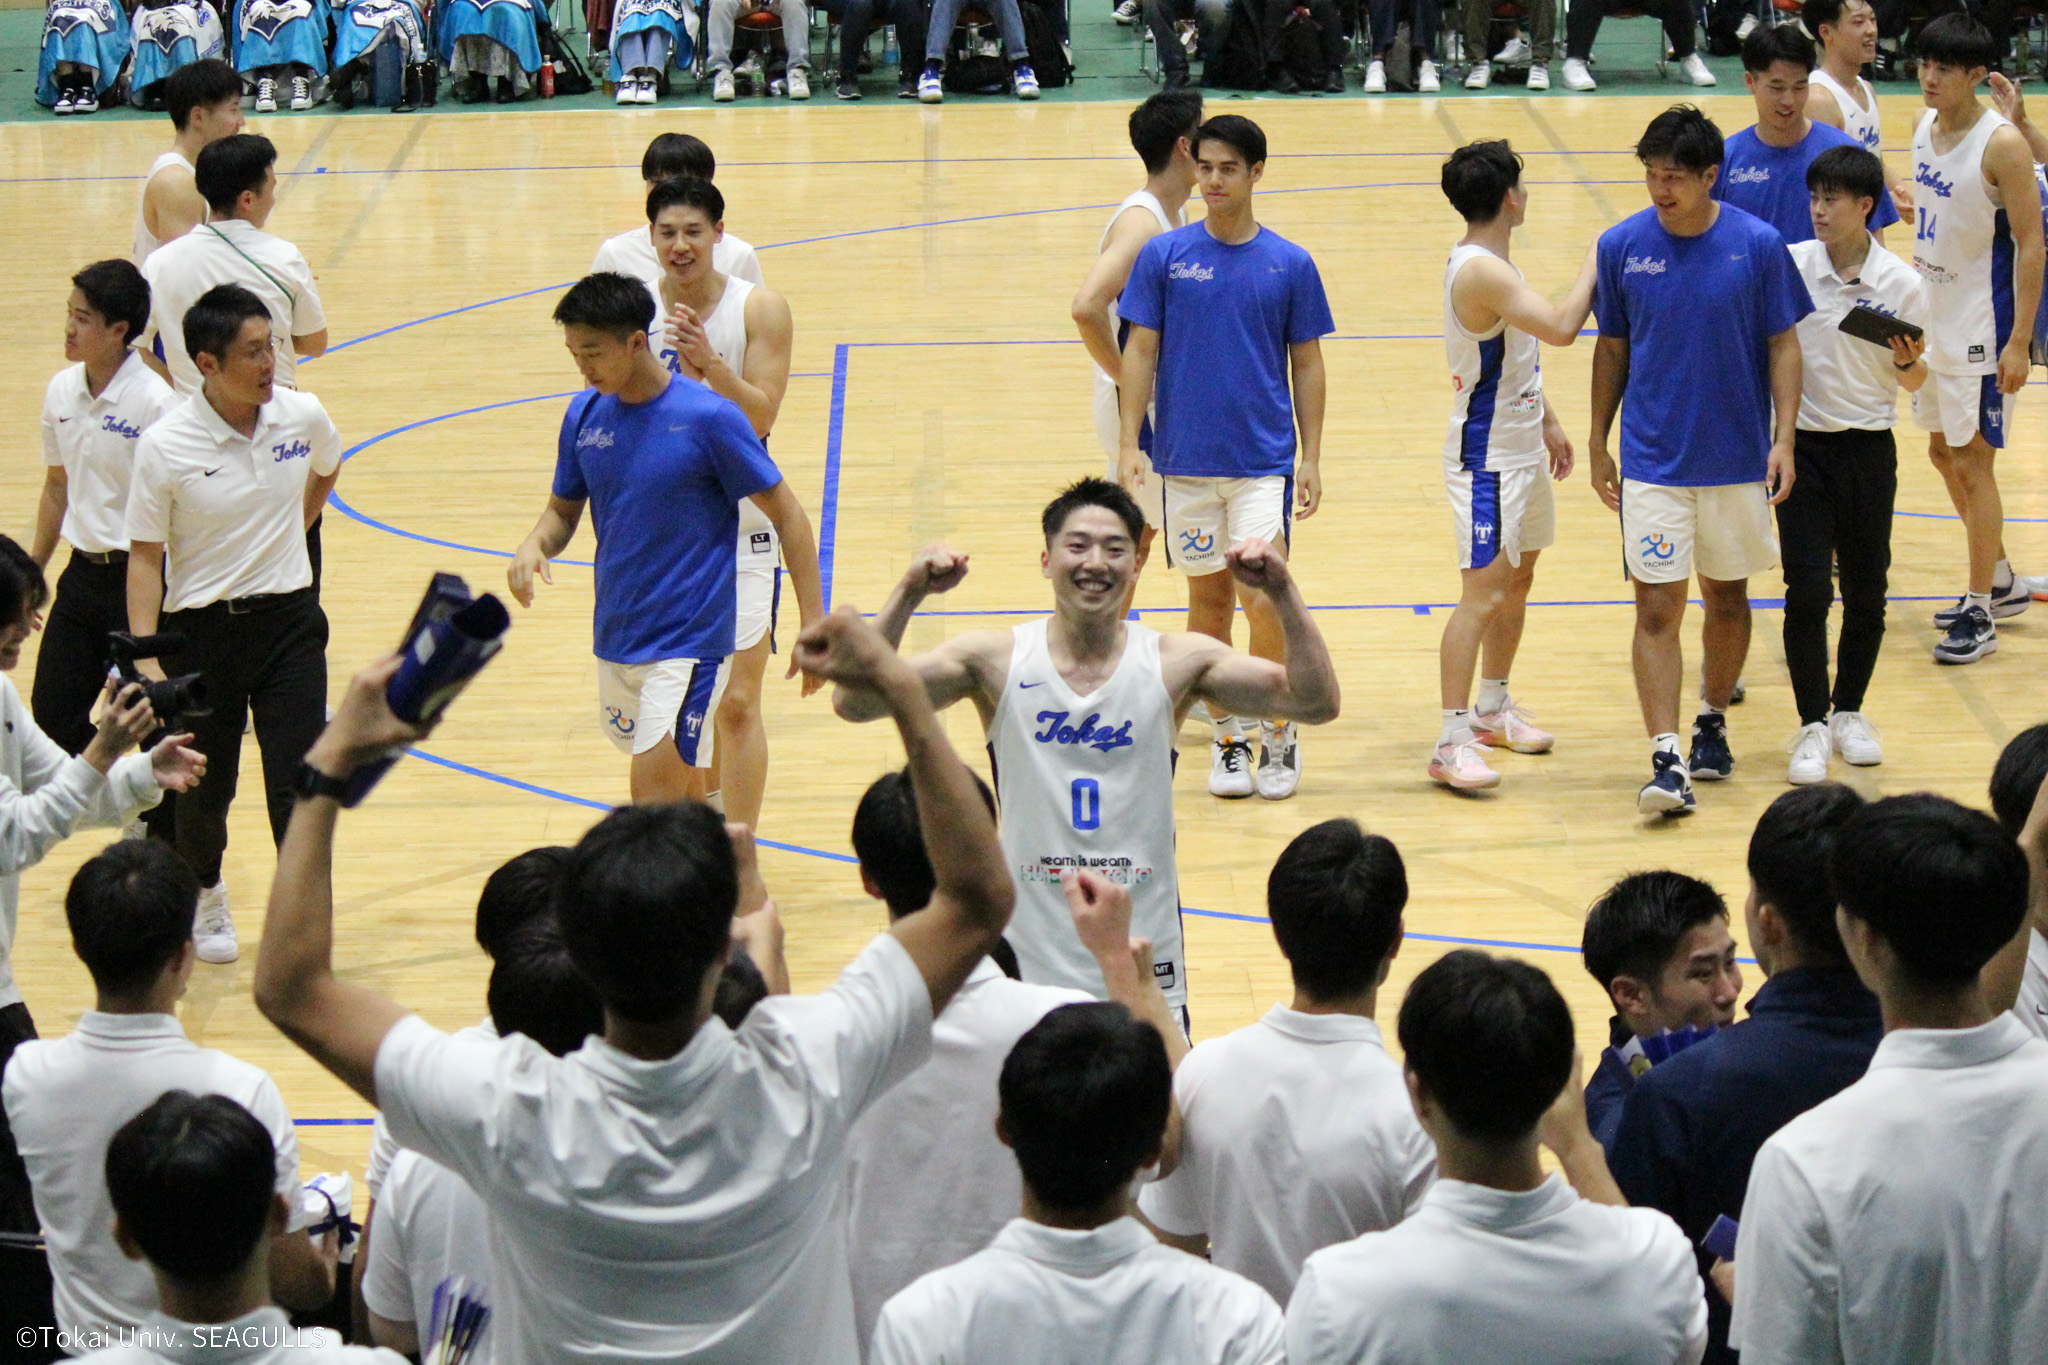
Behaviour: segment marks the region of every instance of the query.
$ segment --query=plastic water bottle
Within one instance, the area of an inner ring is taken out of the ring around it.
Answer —
[[[541,98],[553,98],[555,93],[554,66],[552,60],[544,60],[539,68],[538,77],[539,94]]]
[[[898,63],[899,56],[896,27],[892,24],[885,25],[883,58],[885,65],[893,66]]]

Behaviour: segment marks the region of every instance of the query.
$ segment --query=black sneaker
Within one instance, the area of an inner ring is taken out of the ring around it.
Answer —
[[[1639,790],[1638,813],[1671,816],[1687,814],[1696,809],[1696,800],[1686,766],[1675,752],[1660,750],[1653,754],[1653,778]]]
[[[1938,663],[1954,665],[1969,664],[1986,655],[1997,651],[1998,646],[1995,627],[1988,612],[1982,607],[1971,606],[1957,617],[1942,640],[1933,648],[1933,656]]]
[[[1284,95],[1294,95],[1300,93],[1301,88],[1296,78],[1290,70],[1283,66],[1273,68],[1268,74],[1267,86],[1273,93]]]
[[[1692,777],[1702,780],[1722,780],[1732,775],[1734,763],[1728,741],[1725,717],[1710,712],[1698,716],[1693,727],[1690,757],[1687,766]]]
[[[852,80],[842,80],[837,83],[836,91],[837,97],[842,100],[854,101],[862,98],[858,83]],[[914,90],[911,95],[914,99]]]

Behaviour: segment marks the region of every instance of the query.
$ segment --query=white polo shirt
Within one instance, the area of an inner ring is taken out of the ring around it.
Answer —
[[[1423,1361],[1518,1365],[1599,1362],[1603,1365],[1697,1365],[1707,1342],[1707,1306],[1692,1249],[1675,1222],[1656,1210],[1612,1207],[1583,1200],[1555,1173],[1532,1191],[1516,1193],[1440,1178],[1411,1217],[1392,1229],[1320,1251],[1308,1259],[1287,1312],[1287,1344],[1289,1365],[1422,1365]]]
[[[113,1133],[170,1089],[225,1096],[244,1106],[269,1131],[276,1149],[276,1191],[287,1198],[294,1231],[310,1225],[301,1196],[298,1146],[292,1119],[271,1076],[251,1064],[190,1042],[175,1016],[166,1014],[109,1014],[88,1010],[68,1037],[21,1043],[8,1066],[0,1094],[33,1190],[35,1207],[47,1240],[57,1324],[67,1331],[136,1327],[158,1308],[157,1284],[145,1263],[126,1258],[112,1239],[114,1213],[106,1191],[104,1160]]]
[[[380,1112],[373,1121],[370,1146],[365,1165],[364,1185],[372,1200],[379,1198],[383,1180],[401,1149],[391,1135],[383,1116]],[[455,1037],[475,1036],[493,1040],[500,1036],[492,1019],[486,1016],[479,1024],[457,1031]]]
[[[2048,1339],[2048,1046],[2007,1013],[1980,1027],[1962,1030],[1896,1029],[1884,1036],[1862,1079],[1788,1124],[1765,1143],[1753,1166],[1738,1233],[1736,1296],[1729,1338],[1745,1365],[1927,1361],[1996,1365],[2039,1365]]]
[[[435,1290],[451,1276],[460,1276],[469,1284],[469,1296],[494,1306],[488,1213],[481,1201],[457,1175],[417,1153],[400,1150],[391,1161],[379,1189],[361,1293],[370,1312],[391,1321],[415,1323],[423,1339],[431,1323]],[[495,1334],[487,1322],[483,1343],[486,1354]]]
[[[754,1007],[737,1033],[711,1017],[674,1058],[638,1061],[597,1038],[559,1059],[521,1035],[494,1041],[450,1037],[409,1015],[387,1033],[375,1061],[376,1092],[395,1140],[457,1172],[481,1196],[490,1214],[495,1297],[494,1365],[637,1357],[674,1361],[802,1361],[809,1365],[853,1365],[858,1359],[838,1191],[846,1138],[857,1117],[929,1055],[933,1027],[928,988],[901,943],[886,934],[874,940],[821,996],[772,996]]]
[[[1798,428],[1811,431],[1876,430],[1893,428],[1897,419],[1898,378],[1892,351],[1839,331],[1839,323],[1851,308],[1865,302],[1890,315],[1926,328],[1929,320],[1925,285],[1918,271],[1872,239],[1867,257],[1853,278],[1844,281],[1835,271],[1824,243],[1814,240],[1793,244],[1790,250],[1815,307],[1796,324],[1804,368]]]
[[[1283,1327],[1280,1309],[1262,1289],[1244,1278],[1159,1243],[1135,1218],[1125,1217],[1091,1230],[1056,1229],[1019,1218],[1007,1225],[988,1248],[964,1261],[921,1278],[884,1306],[872,1343],[868,1365],[1189,1365],[1283,1365]]]
[[[90,1352],[82,1358],[96,1365],[404,1365],[406,1358],[389,1350],[342,1344],[340,1333],[331,1328],[293,1328],[283,1310],[273,1306],[260,1309],[224,1324],[188,1324],[160,1313],[152,1315],[131,1342]]]
[[[1389,1057],[1375,1021],[1351,1014],[1307,1014],[1277,1004],[1256,1024],[1195,1046],[1175,1073],[1174,1092],[1184,1119],[1180,1164],[1170,1176],[1141,1190],[1139,1205],[1146,1218],[1166,1233],[1209,1236],[1213,1263],[1249,1277],[1285,1307],[1306,1256],[1319,1249],[1395,1225],[1416,1208],[1436,1175],[1436,1149],[1417,1121],[1399,1064]]]
[[[278,385],[295,386],[296,357],[291,337],[315,334],[327,326],[311,267],[295,245],[238,218],[204,223],[151,253],[141,267],[152,293],[151,333],[162,338],[164,357],[179,393],[197,393],[202,378],[184,343],[183,318],[192,305],[211,288],[225,283],[244,286],[263,300],[271,316]]]
[[[2037,928],[2029,930],[2029,946],[2019,993],[2012,1012],[2036,1036],[2048,1041],[2048,938]]]
[[[89,392],[84,363],[69,366],[53,377],[46,390],[41,419],[44,465],[66,470],[68,500],[60,534],[76,549],[93,553],[126,551],[125,512],[135,446],[142,433],[180,400],[175,392],[130,350],[97,397]]]
[[[883,1303],[920,1276],[979,1252],[1017,1215],[1023,1190],[1014,1158],[994,1135],[1000,1070],[1017,1040],[1055,1007],[1094,999],[1081,991],[1012,981],[985,957],[934,1023],[932,1059],[863,1115],[848,1141],[844,1193],[858,1340],[868,1342]]]
[[[644,225],[605,240],[596,255],[589,273],[616,272],[644,281],[658,280],[665,272],[653,248],[650,226]],[[728,231],[714,246],[712,256],[713,268],[723,274],[747,280],[759,286],[764,283],[755,248]]]
[[[166,544],[168,558],[165,612],[201,607],[224,600],[311,587],[312,573],[305,545],[304,498],[308,477],[334,474],[342,458],[340,437],[317,397],[278,386],[259,412],[253,436],[245,437],[225,422],[202,392],[186,399],[147,430],[137,446],[126,515],[126,540]]]

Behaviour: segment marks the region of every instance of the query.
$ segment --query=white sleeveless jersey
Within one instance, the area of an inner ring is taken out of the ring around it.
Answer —
[[[1099,441],[1113,462],[1121,452],[1121,421],[1119,412],[1117,384],[1097,365],[1095,388],[1095,414]],[[1125,210],[1135,207],[1144,208],[1154,216],[1162,233],[1185,224],[1185,209],[1180,214],[1181,223],[1171,221],[1157,197],[1143,189],[1126,196],[1106,225],[1098,245],[1098,254],[1107,240],[1110,229]],[[1116,302],[1112,300],[1108,310],[1119,349],[1124,345],[1125,335]]]
[[[1533,336],[1509,327],[1503,318],[1485,334],[1472,334],[1458,320],[1451,300],[1457,274],[1474,258],[1495,255],[1483,246],[1468,244],[1454,247],[1447,265],[1444,283],[1444,332],[1447,358],[1454,382],[1454,401],[1444,451],[1446,472],[1500,472],[1542,463],[1547,458],[1542,434],[1543,402],[1539,344]]]
[[[1074,929],[1058,875],[1064,869],[1088,870],[1128,888],[1132,899],[1132,934],[1153,942],[1155,979],[1176,1009],[1186,1004],[1186,980],[1176,868],[1172,790],[1175,729],[1172,704],[1163,682],[1158,633],[1137,623],[1125,624],[1125,650],[1115,672],[1092,696],[1076,697],[1055,667],[1047,649],[1047,620],[1015,626],[1009,672],[988,724],[988,741],[999,798],[1001,841],[1018,887],[1009,936],[1026,982],[1079,988],[1102,999],[1106,989],[1100,971]]]
[[[139,194],[133,242],[133,260],[138,267],[162,244],[147,227],[143,208],[148,186],[159,172],[169,166],[178,165],[189,171],[194,170],[193,163],[175,150],[160,155],[152,165]]]
[[[2012,324],[2015,253],[2006,217],[1994,188],[1982,171],[1983,152],[1995,130],[2009,125],[2005,118],[1988,109],[1950,151],[1938,157],[1933,150],[1934,111],[1928,109],[1917,124],[1912,143],[1916,197],[1914,264],[1926,281],[1929,309],[1925,358],[1930,369],[1943,374],[1978,375],[1996,372],[1999,350],[2009,336]]]
[[[703,326],[713,349],[736,373],[744,371],[747,336],[744,313],[747,298],[756,286],[748,281],[728,274],[723,294]],[[740,501],[737,552],[744,563],[753,552],[773,553],[779,550],[771,520],[750,498]],[[661,277],[646,282],[656,306],[658,336],[652,339],[658,357],[672,373],[681,374],[678,355],[668,330],[668,310],[661,297]],[[756,536],[767,535],[766,550],[757,550]]]
[[[1818,66],[1810,75],[1810,84],[1828,90],[1842,114],[1844,131],[1872,153],[1880,153],[1882,149],[1880,122],[1872,86],[1860,76],[1855,77],[1855,90],[1848,89]]]

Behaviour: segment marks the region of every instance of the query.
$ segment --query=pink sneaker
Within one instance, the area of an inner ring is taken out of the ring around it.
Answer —
[[[1528,712],[1511,700],[1497,714],[1474,713],[1473,728],[1476,737],[1481,743],[1495,747],[1503,747],[1517,753],[1532,754],[1548,752],[1554,743],[1554,736],[1530,723]]]
[[[1475,739],[1455,739],[1437,747],[1429,766],[1429,775],[1433,780],[1457,790],[1474,790],[1492,788],[1501,782],[1501,774],[1488,766],[1485,760],[1490,754],[1490,748]]]

